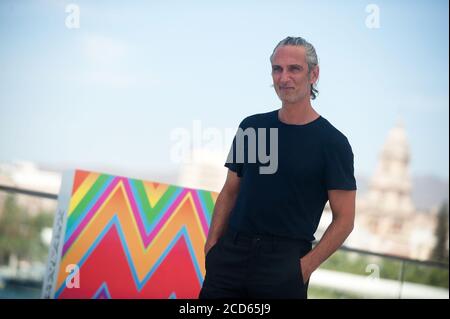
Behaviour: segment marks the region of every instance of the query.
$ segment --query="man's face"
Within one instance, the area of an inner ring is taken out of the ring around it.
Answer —
[[[272,59],[272,75],[274,87],[277,94],[282,101],[288,103],[295,103],[310,97],[310,86],[317,80],[319,71],[318,66],[308,75],[308,66],[306,60],[306,55],[305,48],[301,46],[280,46],[275,52]]]

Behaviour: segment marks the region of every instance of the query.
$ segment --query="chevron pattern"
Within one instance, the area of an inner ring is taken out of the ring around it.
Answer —
[[[205,274],[203,248],[208,231],[215,202],[218,194],[213,192],[179,187],[171,185],[77,170],[75,175],[71,198],[67,215],[61,259],[55,289],[55,298],[197,298]],[[66,266],[74,264],[79,267],[79,288],[70,288],[65,285],[69,275],[66,271]]]

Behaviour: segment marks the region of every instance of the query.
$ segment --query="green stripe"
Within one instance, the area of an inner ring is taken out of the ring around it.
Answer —
[[[177,190],[179,188],[174,186],[169,186],[165,193],[164,193],[160,199],[156,204],[155,207],[151,207],[149,200],[146,194],[144,185],[143,181],[135,180],[134,184],[138,192],[138,198],[144,211],[144,217],[147,223],[151,225],[158,217],[163,209],[169,201],[173,201],[172,197]]]
[[[211,194],[211,192],[202,190],[198,192],[200,193],[199,194],[203,203],[204,203],[207,211],[205,212],[207,213],[209,218],[211,218],[213,213],[214,207],[214,203]]]
[[[98,193],[102,187],[103,187],[110,176],[102,174],[97,179],[93,185],[74,210],[72,214],[70,216],[68,222],[68,227],[71,228],[73,224],[77,221],[83,211],[85,211],[88,206]]]
[[[133,184],[137,191],[137,199],[140,203],[142,208],[144,211],[144,217],[148,222],[148,216],[147,216],[151,211],[152,210],[147,197],[146,194],[143,182],[139,180],[130,180]]]

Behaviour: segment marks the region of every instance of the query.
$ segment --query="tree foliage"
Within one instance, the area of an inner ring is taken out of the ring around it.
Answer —
[[[35,216],[30,216],[26,211],[26,209],[20,206],[13,195],[8,195],[5,201],[2,214],[0,214],[0,264],[4,264],[8,263],[10,256],[14,255],[21,260],[36,261],[45,261],[48,249],[48,247],[42,242],[41,233],[44,228],[52,226],[53,218],[52,214],[43,211]]]
[[[447,246],[449,233],[449,217],[448,202],[444,202],[441,207],[438,214],[438,223],[436,229],[436,244],[432,252],[431,259],[437,261],[449,263],[449,251]]]

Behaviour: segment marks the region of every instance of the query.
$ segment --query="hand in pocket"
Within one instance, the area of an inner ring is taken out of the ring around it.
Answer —
[[[300,272],[302,283],[304,284],[309,280],[310,274],[307,270],[308,269],[305,261],[302,257],[300,260]]]

